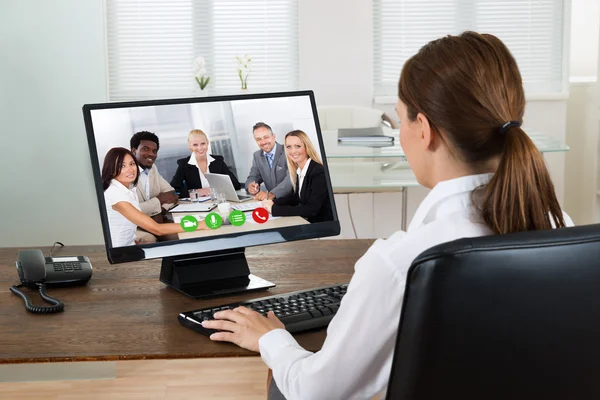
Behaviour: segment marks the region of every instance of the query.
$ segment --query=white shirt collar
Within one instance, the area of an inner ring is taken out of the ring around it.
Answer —
[[[311,160],[312,159],[308,158],[307,161],[304,166],[302,170],[299,167],[297,170],[297,175],[304,177],[306,174],[309,164]]]
[[[118,190],[120,190],[126,193],[130,192],[134,187],[133,183],[130,187],[130,188],[125,187],[122,183],[118,182],[116,179],[112,179],[110,184],[111,186],[115,186]]]
[[[192,153],[188,161],[188,164],[198,167],[197,161],[194,154]],[[209,154],[207,154],[207,168],[215,159]]]
[[[139,169],[140,173],[146,173],[144,174],[148,175],[150,171],[154,166],[154,165],[151,167],[146,169],[141,166],[139,166]]]
[[[457,194],[471,192],[478,187],[484,185],[488,184],[494,173],[488,173],[489,174],[470,175],[444,181],[438,183],[425,198],[418,208],[412,220],[408,229],[409,232],[416,229],[424,223],[427,223],[434,219],[436,214],[446,214],[467,207],[472,207],[472,204],[463,204],[464,201],[472,202],[471,195],[465,198],[464,196],[457,198],[458,204],[447,199]]]

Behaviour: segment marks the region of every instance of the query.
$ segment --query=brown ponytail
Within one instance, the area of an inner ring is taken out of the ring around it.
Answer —
[[[488,164],[491,159],[499,158],[499,165],[492,179],[482,191],[482,199],[475,204],[481,208],[483,219],[493,232],[502,233],[546,229],[566,226],[543,156],[518,124],[512,124],[506,129],[501,129],[505,123],[511,121],[522,121],[525,107],[525,97],[520,73],[513,57],[504,44],[493,35],[465,32],[458,36],[449,36],[430,42],[404,64],[399,83],[399,98],[406,105],[409,119],[414,120],[420,112],[427,117],[433,130],[437,132],[448,146],[455,158],[476,170]]]
[[[551,180],[542,155],[532,141],[520,127],[510,127],[505,134],[504,148],[498,169],[486,187],[481,208],[483,218],[487,225],[496,233],[505,233],[545,229],[565,226],[563,214],[555,195],[554,185]]]

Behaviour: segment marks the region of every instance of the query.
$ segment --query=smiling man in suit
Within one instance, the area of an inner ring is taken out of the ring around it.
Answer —
[[[292,192],[293,188],[289,177],[288,168],[283,145],[276,142],[276,136],[273,132],[270,126],[263,122],[257,122],[253,128],[253,133],[255,141],[260,149],[253,154],[252,166],[248,177],[245,184],[246,191],[250,194],[254,196],[256,200],[265,200],[267,197],[267,192],[261,191],[260,187],[263,182],[267,190],[269,199],[273,199],[278,197],[282,197]]]

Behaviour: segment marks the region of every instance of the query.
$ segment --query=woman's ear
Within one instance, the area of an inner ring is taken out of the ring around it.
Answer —
[[[419,137],[423,150],[432,150],[435,138],[435,133],[432,128],[427,117],[423,113],[418,113],[416,120],[419,125]]]

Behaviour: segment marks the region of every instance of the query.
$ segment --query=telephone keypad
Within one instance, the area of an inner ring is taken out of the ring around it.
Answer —
[[[78,262],[59,262],[57,263],[53,263],[55,273],[56,272],[72,272],[78,270],[82,270],[81,264]]]

